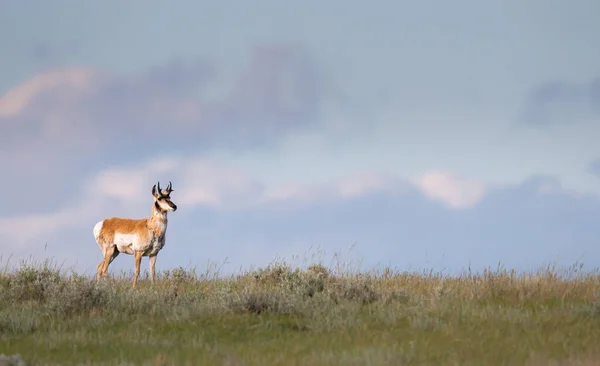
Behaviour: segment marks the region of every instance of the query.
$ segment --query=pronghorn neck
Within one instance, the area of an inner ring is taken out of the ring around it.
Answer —
[[[151,215],[148,220],[148,224],[153,230],[157,236],[163,235],[166,231],[168,221],[167,216],[167,212],[161,210],[159,206],[155,203],[153,206]]]
[[[159,205],[158,202],[155,202],[152,207],[151,216],[151,218],[153,218],[165,220],[167,219],[167,211],[163,210]]]

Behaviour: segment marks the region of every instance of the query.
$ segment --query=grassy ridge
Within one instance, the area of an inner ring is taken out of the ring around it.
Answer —
[[[109,364],[154,365],[546,365],[600,365],[600,303],[598,296],[600,277],[596,274],[581,274],[579,265],[564,269],[546,268],[535,273],[518,275],[513,271],[497,270],[451,277],[433,273],[410,273],[387,270],[358,273],[346,273],[316,265],[300,270],[279,262],[265,268],[225,278],[181,269],[162,272],[154,286],[146,278],[131,290],[131,276],[117,276],[100,282],[72,273],[65,273],[47,264],[23,265],[14,272],[0,274],[0,353],[9,354],[19,353],[28,364],[39,365]]]

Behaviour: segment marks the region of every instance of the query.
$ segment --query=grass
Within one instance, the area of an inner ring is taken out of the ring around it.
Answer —
[[[582,273],[580,264],[563,269],[552,267],[524,274],[502,269],[451,276],[433,273],[409,273],[390,269],[356,272],[316,264],[305,268],[292,268],[284,262],[275,262],[268,267],[227,276],[178,269],[162,272],[154,285],[145,277],[131,290],[131,274],[115,276],[97,283],[93,278],[63,271],[46,263],[22,265],[14,270],[0,274],[0,352],[15,358],[0,357],[0,365],[374,365],[600,365],[600,276],[594,273]]]

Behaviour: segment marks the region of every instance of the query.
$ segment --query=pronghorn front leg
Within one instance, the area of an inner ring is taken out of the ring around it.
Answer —
[[[132,287],[135,288],[137,283],[138,278],[140,271],[141,260],[142,260],[143,251],[135,251],[134,255],[134,259],[135,269],[133,285]]]
[[[153,284],[155,281],[155,265],[157,257],[157,255],[151,255],[149,259],[149,264],[151,272],[151,280]]]

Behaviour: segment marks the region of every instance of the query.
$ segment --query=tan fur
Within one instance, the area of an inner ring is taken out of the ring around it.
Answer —
[[[132,219],[115,217],[104,220],[99,239],[103,243],[114,243],[115,232],[124,233],[137,233],[144,241],[148,241],[148,225],[149,219]]]
[[[158,253],[164,246],[168,221],[167,216],[167,211],[175,211],[178,207],[170,200],[170,194],[173,190],[170,183],[166,190],[160,191],[160,183],[156,191],[156,184],[152,190],[154,201],[151,217],[142,219],[135,219],[114,217],[98,222],[94,228],[94,233],[96,241],[103,253],[103,259],[97,266],[97,279],[106,276],[109,264],[121,253],[134,255],[135,270],[133,286],[135,288],[139,274],[141,259],[144,255],[150,257],[150,264],[152,283],[155,278],[155,264]]]

